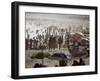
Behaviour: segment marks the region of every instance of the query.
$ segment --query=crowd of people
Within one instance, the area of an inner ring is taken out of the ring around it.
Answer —
[[[84,56],[87,52],[89,56],[89,40],[84,42],[84,41],[82,42],[80,41],[81,37],[84,37],[85,39],[85,34],[83,34],[84,36],[78,35],[80,34],[75,35],[76,33],[73,35],[72,36],[71,32],[64,29],[57,29],[57,32],[56,29],[53,27],[51,27],[49,31],[48,33],[48,29],[49,29],[48,27],[46,31],[45,29],[45,34],[41,34],[37,33],[37,35],[35,37],[31,38],[30,38],[29,34],[25,40],[25,44],[26,50],[57,50],[55,49],[59,50],[63,50],[60,48],[62,48],[67,51],[70,51],[68,52],[72,55],[71,56],[75,57],[79,56],[77,57],[81,57],[81,55],[83,54]],[[85,63],[82,58],[80,58],[80,60],[81,61],[73,60],[72,66],[86,65],[85,64]],[[55,67],[62,66],[67,66],[67,61],[66,63],[63,59],[62,61],[59,61],[59,65],[54,65]],[[33,66],[34,68],[41,67],[47,67],[46,65],[42,65],[42,64],[37,63]],[[73,36],[75,36],[77,37],[73,37]],[[74,40],[73,38],[74,38],[76,39]],[[53,33],[50,33],[51,32]]]
[[[41,45],[43,48],[43,45],[45,49],[50,49],[48,50],[58,48],[60,49],[63,44],[63,36],[56,36],[50,35],[48,39],[41,40],[41,41],[35,38],[31,39],[26,39],[26,49],[41,49]],[[46,40],[48,41],[45,41]]]
[[[30,38],[29,34],[26,39],[26,50],[29,49],[40,49],[41,46],[44,46],[45,49],[50,49],[48,50],[58,48],[59,49],[65,45],[67,48],[66,44],[67,46],[66,41],[68,41],[68,33],[66,30],[65,32],[63,28],[63,31],[61,31],[62,29],[57,30],[59,31],[54,30],[54,28],[53,28],[48,31],[50,32],[46,32],[49,30],[46,30],[45,34],[37,34],[37,36],[32,38]],[[53,34],[49,33],[52,31],[56,31],[52,33]],[[57,34],[58,33],[60,34]]]
[[[85,65],[85,63],[81,57],[79,61],[79,62],[76,60],[74,60],[72,66],[76,66]]]
[[[41,64],[37,63],[32,67],[35,68],[46,67],[48,66],[44,65],[43,65],[40,63]]]
[[[75,60],[74,59],[71,65],[72,66],[79,66],[86,65],[84,60],[81,58],[80,57],[79,61]],[[67,66],[67,62],[64,60],[60,60],[59,63],[59,65],[55,64],[54,67],[62,67],[60,66],[64,67],[62,66]],[[34,63],[36,64],[32,67],[34,68],[47,67],[49,66],[45,65],[44,65],[40,63],[41,64],[38,63]]]
[[[84,42],[79,42],[78,40],[74,40],[71,38],[71,34],[70,37],[67,33],[66,35],[61,35],[63,36],[59,35],[60,36],[52,35],[47,36],[41,35],[36,36],[38,37],[33,37],[33,39],[26,39],[25,43],[26,41],[26,50],[29,49],[39,50],[43,49],[52,50],[59,49],[60,50],[62,48],[68,48],[69,52],[74,56],[75,54],[75,56],[79,55],[80,52],[82,56],[83,53],[83,55],[87,53],[89,54],[89,41],[84,41],[86,42],[82,41]]]

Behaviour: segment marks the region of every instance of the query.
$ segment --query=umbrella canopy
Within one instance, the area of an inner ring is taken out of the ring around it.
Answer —
[[[76,33],[82,36],[84,36],[84,34],[80,32],[78,32]]]
[[[38,59],[44,59],[45,57],[49,57],[51,55],[49,53],[39,52],[38,53],[34,55],[34,53],[31,57],[31,59],[37,58]]]
[[[63,53],[55,53],[49,57],[50,59],[57,60],[66,60],[67,58],[67,56]]]
[[[31,57],[31,59],[38,58],[36,59],[41,59],[42,61],[42,65],[44,64],[44,60],[45,56],[46,58],[50,56],[50,54],[48,53],[40,52],[35,55],[33,54]]]
[[[82,38],[81,40],[89,41],[89,39],[87,38]]]
[[[76,33],[72,35],[72,39],[76,40],[80,40],[84,35],[81,33]]]
[[[89,39],[85,38],[82,38],[80,42],[80,44],[83,46],[87,46],[85,45],[89,46]]]

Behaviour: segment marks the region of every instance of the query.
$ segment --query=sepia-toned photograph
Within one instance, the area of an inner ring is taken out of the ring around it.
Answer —
[[[89,50],[89,15],[82,15],[68,14],[64,14],[46,13],[39,13],[29,12],[25,12],[25,67],[28,68],[33,68],[48,67],[52,67],[77,66],[84,66],[89,65],[89,55],[90,57]]]

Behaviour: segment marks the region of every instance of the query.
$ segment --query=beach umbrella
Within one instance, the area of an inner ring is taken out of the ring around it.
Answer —
[[[72,39],[76,40],[77,41],[81,40],[81,38],[85,35],[81,33],[76,33],[72,35]]]
[[[34,55],[34,53],[31,57],[31,59],[38,58],[36,59],[41,59],[42,60],[42,64],[44,64],[44,58],[48,58],[50,55],[50,54],[46,52],[47,53],[42,52],[38,52],[38,53]]]
[[[55,53],[49,57],[51,58],[49,59],[54,60],[58,60],[59,62],[59,66],[66,66],[67,64],[67,60],[68,60],[67,56],[63,53]]]
[[[80,32],[78,32],[76,33],[82,36],[84,36],[84,34]]]
[[[63,53],[55,53],[49,57],[50,59],[57,60],[66,60],[67,58],[67,56]]]
[[[89,43],[89,39],[85,38],[82,38],[80,42],[82,44],[80,45],[86,46],[87,45],[88,47]]]

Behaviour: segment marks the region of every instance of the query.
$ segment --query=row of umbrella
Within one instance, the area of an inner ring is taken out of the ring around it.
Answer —
[[[42,60],[42,64],[44,64],[44,58],[47,58],[53,60],[66,60],[70,58],[65,54],[63,53],[55,53],[51,55],[48,53],[40,52],[36,54],[34,56],[34,53],[31,57],[31,59],[38,58],[36,59],[41,59]]]

